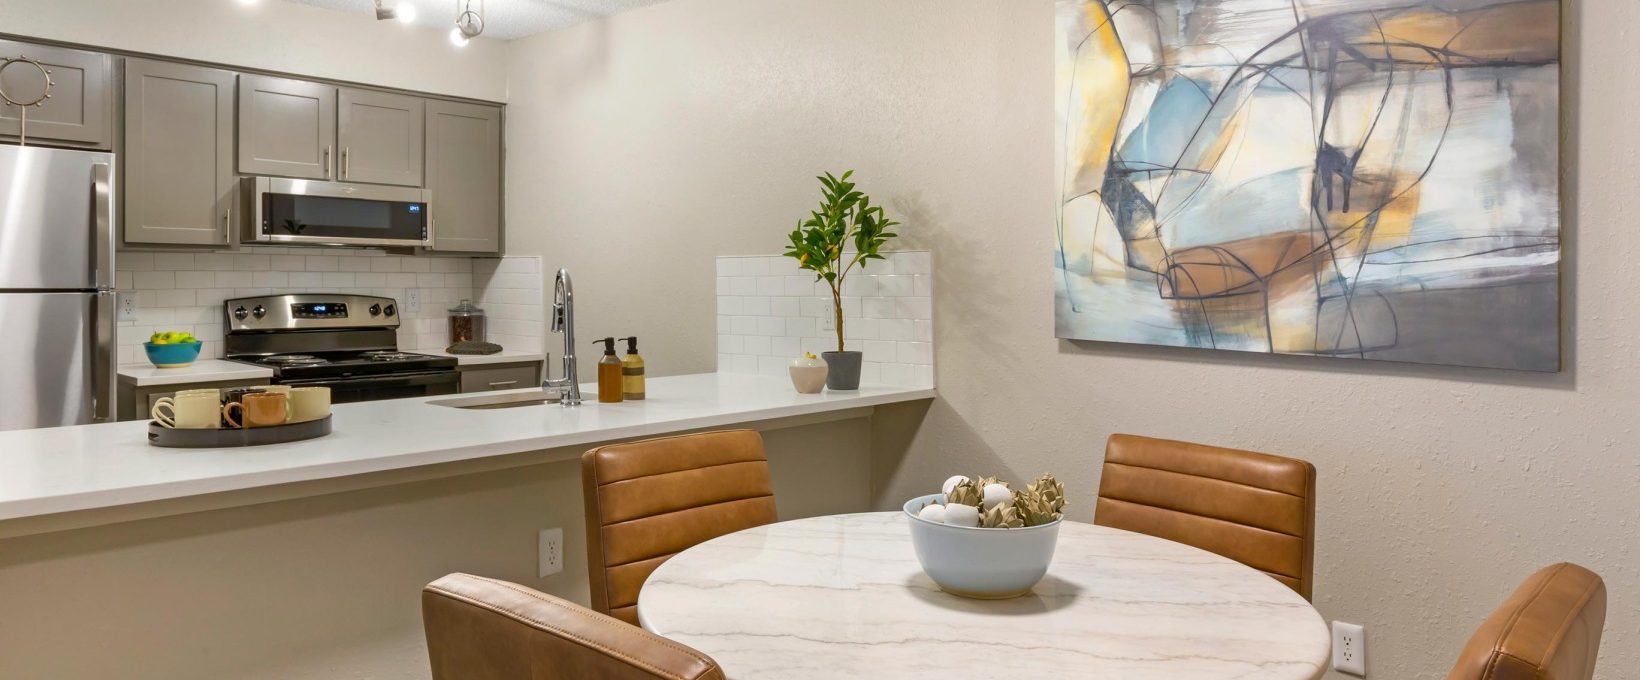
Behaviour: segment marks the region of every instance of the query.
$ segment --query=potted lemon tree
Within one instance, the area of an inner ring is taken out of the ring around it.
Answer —
[[[858,390],[863,353],[845,349],[843,289],[847,277],[857,269],[864,270],[869,261],[885,259],[879,252],[883,245],[898,235],[890,230],[901,223],[888,218],[882,207],[872,205],[870,197],[857,189],[850,170],[839,177],[826,173],[818,178],[822,185],[823,201],[789,236],[790,244],[784,255],[796,259],[802,269],[814,272],[818,281],[824,281],[831,292],[837,350],[824,352],[822,356],[828,365],[827,388],[831,390]]]

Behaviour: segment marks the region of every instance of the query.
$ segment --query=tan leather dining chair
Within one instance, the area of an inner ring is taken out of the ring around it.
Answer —
[[[1589,680],[1593,677],[1606,614],[1606,588],[1600,576],[1578,565],[1562,563],[1544,568],[1531,576],[1497,609],[1488,617],[1467,644],[1447,680]]]
[[[694,649],[560,599],[511,583],[456,573],[441,578],[423,588],[422,600],[424,624],[434,680],[587,680],[723,680],[725,674],[710,657]]]
[[[1254,452],[1116,433],[1108,441],[1095,513],[1095,524],[1142,533],[1198,547],[1258,569],[1310,599],[1313,585],[1316,468],[1306,461]]]
[[[761,437],[757,432],[743,430],[687,435],[607,446],[589,451],[583,457],[583,491],[587,529],[589,574],[593,609],[637,625],[636,607],[639,591],[646,578],[672,555],[712,538],[777,521],[775,502]]]

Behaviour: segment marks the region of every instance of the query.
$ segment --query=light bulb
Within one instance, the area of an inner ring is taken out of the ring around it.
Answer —
[[[395,16],[401,23],[410,24],[414,22],[417,15],[417,11],[416,6],[412,4],[407,0],[400,0],[395,6]]]
[[[469,42],[468,38],[463,34],[459,28],[452,28],[449,35],[450,41],[454,46],[463,47]]]

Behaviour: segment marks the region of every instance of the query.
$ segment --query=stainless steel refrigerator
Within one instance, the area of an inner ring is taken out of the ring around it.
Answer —
[[[113,154],[0,145],[0,431],[110,421],[115,420],[115,310]]]

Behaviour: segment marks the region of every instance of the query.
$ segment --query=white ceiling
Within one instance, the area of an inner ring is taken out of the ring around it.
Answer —
[[[485,23],[484,37],[507,40],[523,37],[650,4],[655,4],[665,0],[470,0],[475,12],[482,6]],[[452,27],[456,12],[457,0],[388,0],[388,4],[408,3],[416,6],[416,25],[445,29]],[[346,12],[374,14],[374,0],[287,0],[292,2]],[[464,5],[469,0],[460,0]]]

